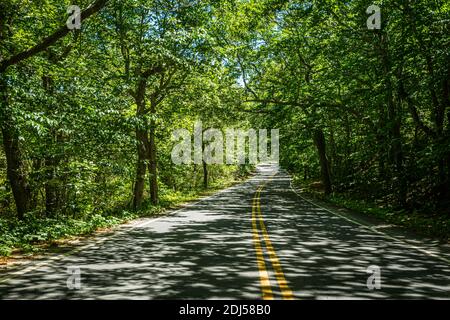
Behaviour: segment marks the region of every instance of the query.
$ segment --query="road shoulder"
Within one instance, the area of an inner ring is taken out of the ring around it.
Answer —
[[[291,178],[290,188],[299,198],[334,215],[340,216],[342,218],[357,226],[363,227],[372,232],[378,233],[393,241],[397,241],[409,246],[413,249],[421,251],[431,256],[449,264],[450,264],[450,243],[443,243],[441,240],[420,235],[403,227],[392,224],[382,220],[379,218],[371,216],[332,204],[325,201],[314,198],[302,192],[297,188],[294,187]]]

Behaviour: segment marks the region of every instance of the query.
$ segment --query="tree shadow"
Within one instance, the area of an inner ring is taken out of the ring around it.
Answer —
[[[259,276],[253,244],[251,218],[253,196],[258,185],[264,181],[268,181],[274,170],[273,166],[260,166],[257,175],[246,183],[231,188],[215,196],[181,210],[171,216],[147,220],[133,227],[129,226],[103,242],[44,265],[39,265],[36,269],[0,284],[0,297],[4,299],[261,299]],[[450,298],[450,266],[417,250],[361,227],[301,200],[290,188],[290,177],[280,171],[266,186],[261,194],[261,207],[267,229],[280,261],[289,286],[297,298],[303,299],[378,298]],[[365,272],[371,264],[381,267],[381,290],[369,290],[366,285],[369,274]],[[79,267],[81,272],[81,286],[79,290],[69,290],[67,283],[69,276],[68,267]],[[271,268],[270,270],[275,298],[280,298]],[[266,264],[270,269],[270,262],[266,255]]]
[[[348,221],[323,209],[314,206],[298,197],[290,188],[290,177],[283,172],[274,177],[274,182],[267,185],[261,196],[261,204],[267,227],[279,257],[283,264],[286,277],[290,283],[296,297],[301,298],[328,299],[352,298],[361,299],[386,298],[393,299],[450,298],[450,265],[406,244]],[[381,271],[381,290],[368,290],[367,281],[371,273],[367,273],[368,266],[378,266]]]

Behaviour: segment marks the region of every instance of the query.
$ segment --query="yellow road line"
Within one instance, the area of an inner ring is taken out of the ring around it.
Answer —
[[[288,286],[287,281],[284,275],[281,264],[278,257],[272,244],[264,222],[261,210],[260,203],[260,190],[259,192],[257,202],[257,207],[260,225],[266,245],[270,260],[272,264],[277,282],[280,288],[281,293],[283,298],[287,300],[291,300],[295,298],[292,291]]]
[[[271,264],[275,273],[275,277],[280,288],[283,299],[294,299],[294,295],[288,285],[282,270],[281,264],[277,256],[264,223],[260,203],[260,196],[262,191],[266,184],[264,182],[257,190],[253,198],[252,213],[252,222],[253,236],[258,266],[260,273],[261,286],[263,293],[263,299],[273,299],[272,291],[270,286],[270,282],[264,260],[260,239],[257,221],[256,222],[256,217],[258,218],[260,227]]]
[[[253,240],[256,254],[257,262],[260,278],[261,288],[264,301],[265,300],[269,300],[273,299],[273,296],[269,276],[267,271],[262,249],[261,242],[257,227],[256,218],[256,210],[255,199],[254,197],[252,208],[252,220]]]

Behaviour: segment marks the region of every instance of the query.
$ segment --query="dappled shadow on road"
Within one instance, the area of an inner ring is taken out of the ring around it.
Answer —
[[[260,297],[259,281],[252,244],[250,221],[251,205],[250,201],[254,188],[254,183],[250,182],[237,188],[232,188],[212,198],[183,210],[175,215],[149,221],[148,223],[120,233],[103,243],[49,264],[0,285],[0,294],[1,298],[40,299],[70,299],[114,299],[118,298],[137,299],[191,298],[246,299]],[[81,271],[81,290],[71,290],[67,289],[67,267],[79,267]]]
[[[0,284],[0,298],[11,299],[204,299],[261,299],[259,276],[252,240],[252,227],[251,223],[252,199],[258,185],[269,181],[274,169],[270,166],[261,166],[257,176],[246,183],[229,189],[213,197],[166,217],[145,220],[141,223],[123,229],[108,240],[44,265],[38,265],[35,269]],[[291,190],[289,177],[282,172],[274,176],[261,193],[261,209],[267,229],[280,261],[289,286],[297,298],[326,299],[357,298],[450,298],[450,265],[407,245],[361,227],[327,211],[316,207],[301,199]],[[381,290],[371,290],[367,289],[367,267],[375,265],[381,268]],[[79,267],[81,272],[81,288],[77,290],[67,289],[68,267]],[[266,261],[276,299],[281,297],[266,253]]]
[[[262,194],[262,208],[268,230],[283,266],[286,277],[298,298],[332,299],[347,298],[401,298],[405,299],[428,298],[450,298],[450,264],[435,258],[411,246],[348,221],[323,209],[316,207],[301,199],[290,189],[290,178],[285,174],[279,173]],[[367,279],[373,273],[367,273],[367,268],[374,265],[381,268],[381,290],[368,290]]]

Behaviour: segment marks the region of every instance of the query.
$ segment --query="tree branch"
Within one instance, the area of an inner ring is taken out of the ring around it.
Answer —
[[[45,38],[39,43],[33,47],[27,50],[21,52],[7,59],[0,62],[0,74],[7,70],[8,67],[15,65],[45,50],[49,47],[53,45],[60,39],[67,35],[71,31],[66,25],[62,25],[59,29],[49,36]],[[81,13],[81,21],[82,21],[101,10],[105,6],[109,0],[97,0],[93,4],[83,11]]]
[[[434,137],[436,136],[436,133],[421,120],[416,108],[411,98],[407,93],[404,86],[402,79],[400,82],[399,80],[399,94],[400,98],[405,100],[407,104],[408,108],[410,112],[415,125],[420,129],[426,134],[429,136]]]
[[[249,100],[245,100],[244,102],[248,103],[253,102],[267,104],[274,104],[286,106],[303,107],[305,105],[297,102],[279,101],[271,99],[251,99]]]

